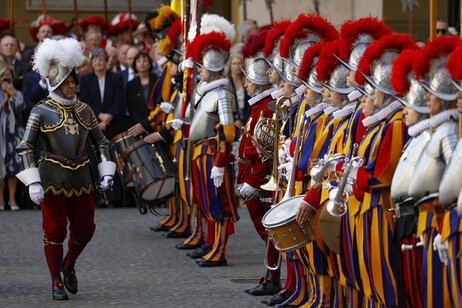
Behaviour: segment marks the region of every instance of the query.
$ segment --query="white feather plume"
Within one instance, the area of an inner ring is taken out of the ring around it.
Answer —
[[[33,69],[43,77],[47,77],[48,69],[51,62],[56,62],[63,66],[74,67],[81,65],[84,58],[79,42],[77,40],[70,38],[59,40],[45,39],[39,46],[34,56],[34,64]]]
[[[227,39],[233,42],[235,37],[236,33],[234,25],[227,20],[223,17],[215,14],[203,14],[201,21],[200,34],[207,34],[214,31],[217,32],[222,32],[226,34]],[[188,35],[188,40],[193,41],[196,35],[197,28],[197,24],[195,22],[190,28]]]

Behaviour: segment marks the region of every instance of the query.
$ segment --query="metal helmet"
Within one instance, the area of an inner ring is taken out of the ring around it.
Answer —
[[[200,66],[212,72],[219,72],[225,69],[227,58],[228,60],[228,53],[224,51],[214,48],[207,48],[203,54],[201,59],[201,63],[196,63]]]
[[[313,63],[308,74],[308,77],[305,79],[299,78],[302,83],[310,89],[317,93],[321,94],[321,89],[323,88],[323,84],[317,79],[316,64],[318,57],[313,58]]]
[[[74,67],[60,65],[58,62],[52,61],[49,65],[46,80],[49,92],[50,91],[51,92],[57,89],[66,78],[71,74],[74,69]],[[78,78],[73,78],[76,82],[77,85],[78,83]]]
[[[353,87],[364,95],[372,99],[373,99],[373,94],[374,90],[373,88],[370,84],[366,82],[363,86],[361,86],[353,85]]]
[[[282,59],[279,54],[280,40],[279,40],[273,50],[270,58],[265,58],[270,66],[280,75],[278,76],[282,76],[284,69],[284,63]]]
[[[270,83],[269,77],[267,72],[270,66],[264,56],[262,51],[256,53],[253,57],[245,58],[245,71],[241,66],[241,69],[245,76],[252,82],[258,85],[265,85]]]
[[[367,48],[374,40],[374,38],[369,34],[360,34],[357,39],[353,44],[348,62],[344,61],[338,57],[338,58],[341,62],[343,64],[349,69],[353,71],[356,71],[361,58]]]
[[[348,87],[347,83],[347,79],[346,75],[347,69],[345,66],[340,63],[336,65],[336,66],[332,72],[328,81],[322,84],[328,88],[328,89],[332,90],[341,94],[347,94],[353,91],[355,89],[352,87]]]
[[[420,81],[420,84],[428,91],[440,99],[446,102],[450,102],[456,100],[456,96],[458,89],[451,80],[451,78],[448,72],[445,67],[446,63],[447,57],[443,57],[437,61],[432,61],[432,64],[426,76],[428,76],[430,81],[429,84],[426,80],[424,81]],[[446,108],[447,103],[441,107]]]
[[[284,69],[282,73],[280,75],[284,81],[292,85],[293,86],[300,86],[301,83],[300,80],[293,71],[293,67],[290,65],[286,64],[284,64]]]
[[[389,50],[384,52],[381,56],[374,60],[371,67],[371,76],[369,76],[361,72],[361,73],[370,84],[385,94],[390,95],[396,94],[392,87],[390,77],[392,66],[393,61],[399,56],[399,52],[395,50]]]
[[[302,39],[296,39],[293,44],[289,49],[290,58],[282,58],[291,65],[299,69],[303,59],[304,54],[307,49],[315,44],[321,40],[321,38],[318,34],[310,33],[306,38]]]
[[[415,77],[412,72],[409,72],[406,78],[410,86],[408,91],[402,96],[397,95],[393,95],[393,97],[402,103],[406,106],[414,110],[419,113],[424,114],[428,114],[429,112],[425,99],[427,92],[423,86],[419,83]]]

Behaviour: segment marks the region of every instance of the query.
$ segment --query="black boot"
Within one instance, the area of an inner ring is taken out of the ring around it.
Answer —
[[[201,247],[191,252],[192,253],[187,253],[186,255],[194,259],[200,258],[204,256],[210,252],[213,247],[207,244],[203,244]]]
[[[263,299],[261,302],[269,306],[273,306],[276,305],[281,304],[287,300],[292,294],[289,290],[283,289],[280,292],[275,295],[274,295],[271,297]]]
[[[64,268],[66,261],[66,257],[65,257],[62,264],[62,268],[61,270],[63,274],[64,285],[68,291],[72,294],[76,294],[78,291],[78,283],[74,269],[75,263],[74,261],[67,269],[64,269]]]
[[[64,289],[64,285],[62,280],[60,274],[59,274],[55,277],[54,284],[52,291],[52,296],[53,300],[68,300],[69,298],[65,290]]]
[[[267,279],[263,277],[263,278],[260,279],[260,282],[256,287],[247,289],[246,288],[245,292],[255,296],[272,295],[277,294],[282,288],[280,284],[274,285],[272,281]]]

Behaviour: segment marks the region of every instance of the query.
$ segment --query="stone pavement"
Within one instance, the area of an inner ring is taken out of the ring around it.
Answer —
[[[268,307],[260,303],[261,297],[254,297],[242,291],[246,288],[255,286],[259,278],[266,273],[263,265],[264,245],[254,229],[246,209],[240,209],[241,220],[236,224],[236,233],[230,237],[228,248],[228,266],[216,268],[199,268],[194,261],[185,255],[186,251],[179,251],[174,247],[181,239],[167,239],[158,233],[149,230],[149,226],[161,219],[149,213],[143,216],[134,208],[96,209],[96,231],[92,241],[77,261],[76,270],[79,281],[79,294],[70,296],[70,301],[60,302],[51,300],[51,283],[43,251],[41,221],[41,212],[30,210],[0,212],[0,307],[7,307],[256,307]]]

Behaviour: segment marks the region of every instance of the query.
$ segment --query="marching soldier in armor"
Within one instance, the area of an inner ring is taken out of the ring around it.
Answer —
[[[420,50],[405,50],[397,57],[393,64],[391,75],[392,88],[398,93],[394,97],[406,106],[403,111],[405,124],[408,128],[408,133],[411,138],[404,148],[394,174],[390,189],[390,197],[394,205],[395,217],[395,227],[393,231],[393,241],[405,247],[407,251],[401,251],[401,271],[406,307],[423,307],[421,288],[417,287],[421,284],[422,273],[417,264],[422,264],[422,249],[417,249],[422,243],[416,237],[418,212],[414,206],[416,201],[409,194],[409,189],[411,178],[419,158],[430,138],[430,130],[428,118],[428,109],[424,98],[427,92],[416,79],[412,71],[412,62]]]
[[[425,306],[449,307],[455,305],[451,300],[449,292],[450,288],[446,279],[447,273],[447,241],[441,241],[441,229],[439,229],[444,212],[442,205],[439,198],[440,185],[444,171],[451,159],[457,140],[457,123],[458,111],[454,108],[456,104],[456,96],[457,90],[452,83],[449,75],[445,68],[448,56],[455,48],[459,40],[459,37],[439,37],[426,44],[423,50],[418,54],[413,63],[413,71],[423,87],[429,92],[425,97],[431,118],[429,122],[432,131],[430,140],[419,158],[411,179],[409,190],[409,195],[415,199],[420,210],[417,234],[424,241],[422,270],[423,274],[422,285],[423,298]],[[449,205],[445,201],[445,206]]]
[[[196,64],[200,66],[200,78],[194,102],[195,109],[190,128],[190,140],[193,145],[191,171],[194,190],[201,193],[194,194],[194,199],[206,218],[214,228],[214,237],[213,246],[210,252],[197,260],[198,265],[207,267],[227,265],[226,245],[230,234],[229,229],[238,219],[236,200],[234,186],[234,176],[232,148],[232,143],[239,139],[240,131],[233,123],[233,112],[236,108],[234,97],[230,88],[229,80],[222,77],[231,43],[226,37],[224,33],[212,32],[197,36],[190,45],[188,52]]]
[[[460,129],[462,128],[462,120],[460,116],[462,113],[462,89],[460,81],[462,74],[462,68],[460,65],[460,59],[462,50],[460,41],[457,47],[451,54],[448,60],[446,67],[450,74],[454,84],[458,88],[457,97],[457,104],[459,116],[459,140],[455,148],[451,159],[445,170],[440,186],[439,194],[441,203],[446,209],[442,222],[441,235],[441,243],[447,242],[449,263],[448,264],[448,275],[450,283],[450,291],[455,306],[459,306],[461,302],[460,295],[462,292],[461,288],[462,276],[460,272],[462,259],[460,257],[459,253],[462,248],[461,232],[460,231],[462,207],[462,175],[462,138]],[[457,198],[458,202],[456,207]]]
[[[98,169],[101,181],[99,185],[103,191],[111,187],[116,165],[108,159],[108,141],[100,130],[96,117],[89,106],[76,98],[76,84],[78,84],[75,67],[81,64],[83,57],[79,42],[70,38],[58,41],[46,39],[39,47],[35,56],[34,67],[46,80],[50,95],[33,108],[27,124],[25,136],[16,150],[22,157],[25,169],[16,176],[28,187],[31,199],[42,207],[45,254],[52,280],[52,291],[53,299],[60,300],[69,299],[64,287],[72,294],[78,293],[78,286],[74,266],[78,257],[92,237],[95,229],[94,218],[94,187],[91,179],[90,160],[85,152],[87,143],[91,142],[99,160]],[[63,245],[67,232],[67,220],[69,220],[70,238],[68,242],[68,251],[63,261]],[[39,136],[41,141],[41,156],[37,167],[35,153]],[[64,280],[61,278],[60,271],[62,271]]]

